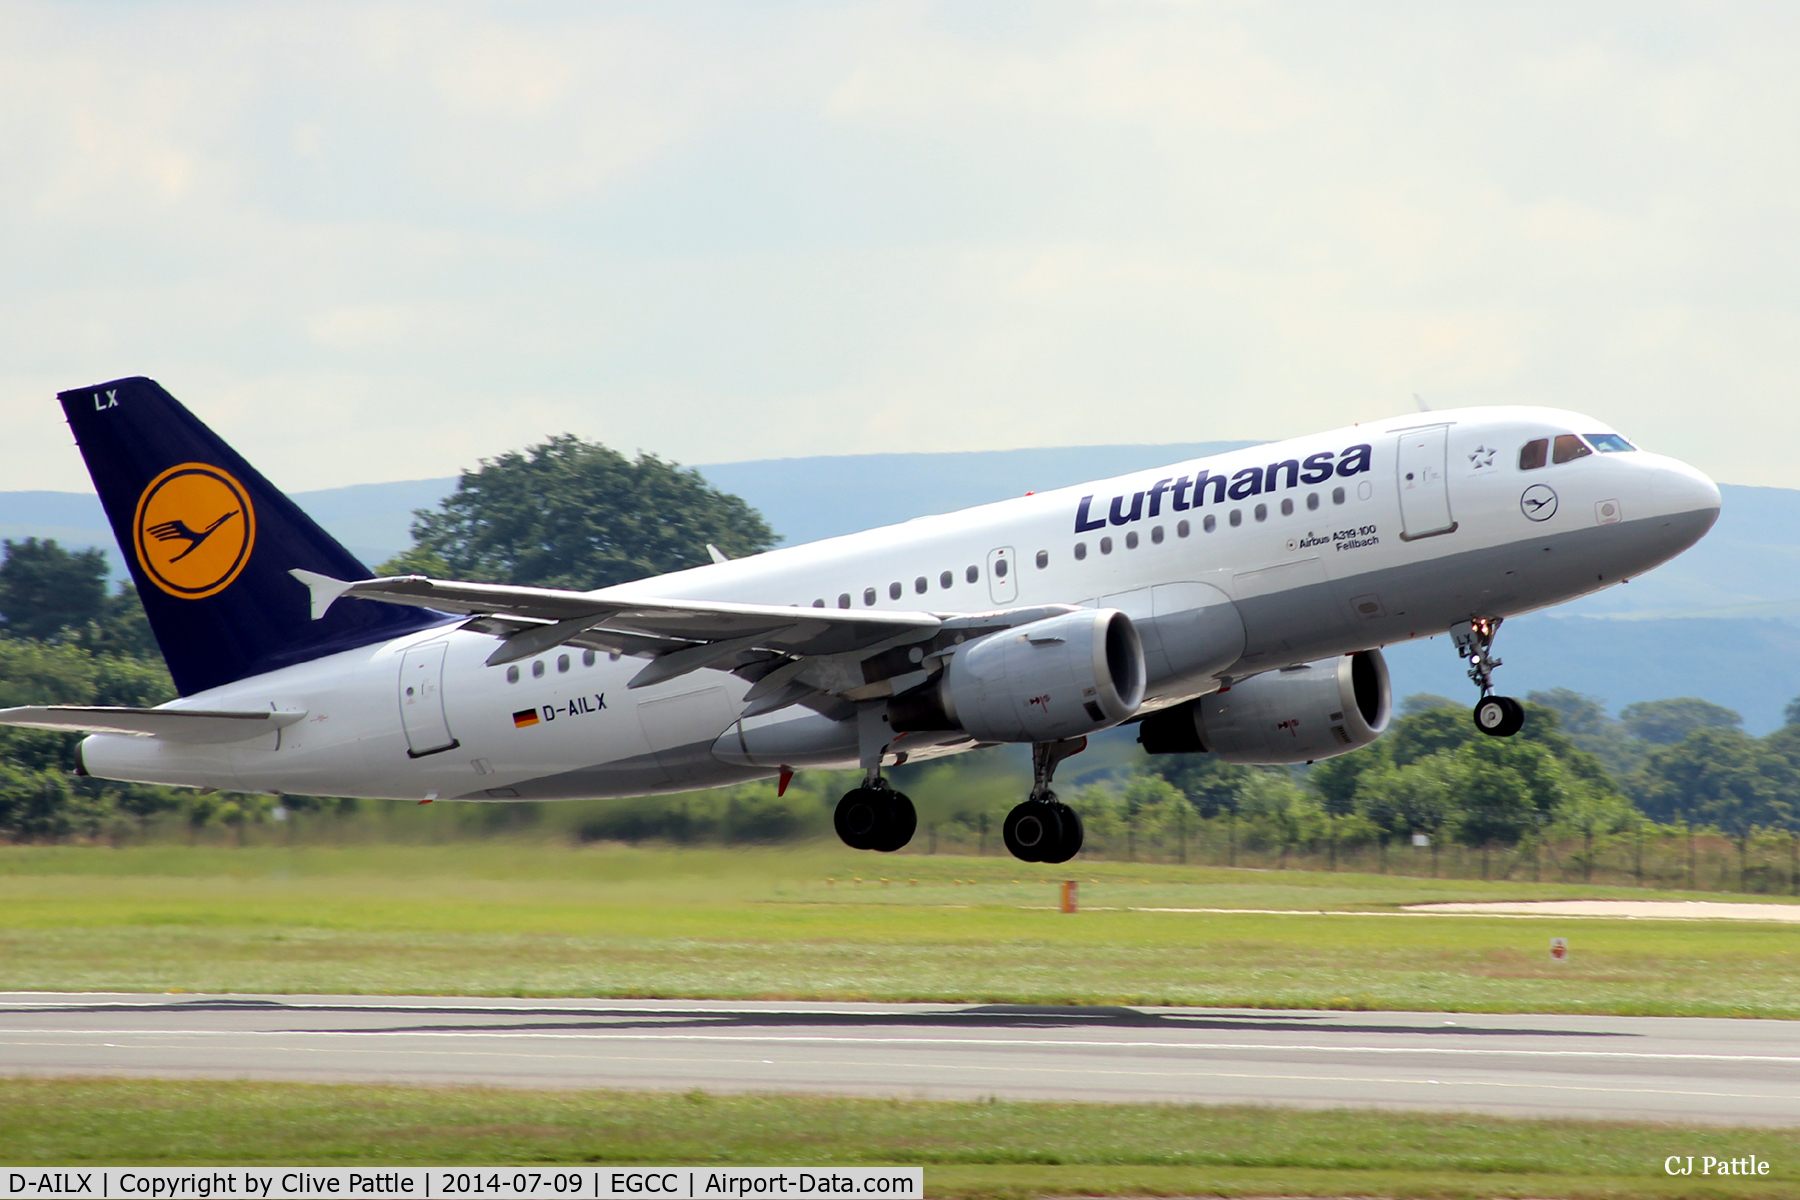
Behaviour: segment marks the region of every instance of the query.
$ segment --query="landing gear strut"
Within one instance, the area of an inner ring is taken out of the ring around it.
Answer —
[[[1492,674],[1503,662],[1492,654],[1492,645],[1502,618],[1476,618],[1453,627],[1450,632],[1459,655],[1468,662],[1468,674],[1481,693],[1472,715],[1473,723],[1484,734],[1497,737],[1511,737],[1523,727],[1525,716],[1522,706],[1514,698],[1492,695]]]
[[[1033,744],[1034,785],[1028,799],[1010,811],[1003,825],[1003,839],[1009,851],[1021,861],[1052,863],[1066,862],[1078,853],[1084,841],[1084,831],[1078,813],[1057,799],[1050,786],[1057,766],[1065,759],[1086,748],[1085,737]]]

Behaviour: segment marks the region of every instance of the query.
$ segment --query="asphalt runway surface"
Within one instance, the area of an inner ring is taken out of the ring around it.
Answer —
[[[1800,1022],[1673,1018],[1137,1008],[469,998],[213,996],[0,993],[0,1074],[234,1078],[545,1087],[800,1092],[943,1098],[1001,1097],[1105,1102],[1148,1101],[1461,1110],[1500,1114],[1800,1125]]]

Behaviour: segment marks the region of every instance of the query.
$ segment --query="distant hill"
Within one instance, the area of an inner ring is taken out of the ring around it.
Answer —
[[[1587,599],[1509,622],[1498,640],[1501,688],[1512,695],[1561,685],[1602,697],[1613,710],[1634,701],[1693,694],[1738,710],[1753,733],[1778,727],[1786,700],[1800,694],[1800,490],[1725,485],[1721,522],[1697,547],[1659,570]],[[741,496],[793,544],[1249,445],[1245,441],[928,454],[890,454],[782,459],[700,466],[712,485]],[[413,509],[433,506],[454,488],[454,478],[394,482],[299,493],[293,498],[369,565],[409,546]],[[121,564],[96,496],[78,493],[0,491],[0,538],[54,537],[69,547],[102,546]],[[1388,649],[1399,695],[1428,690],[1471,702],[1474,694],[1446,637]]]

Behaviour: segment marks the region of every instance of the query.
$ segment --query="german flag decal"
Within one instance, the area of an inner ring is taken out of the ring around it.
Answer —
[[[541,723],[536,708],[530,708],[516,712],[511,715],[516,728],[525,728]]]

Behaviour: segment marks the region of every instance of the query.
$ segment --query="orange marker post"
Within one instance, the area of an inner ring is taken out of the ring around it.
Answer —
[[[1078,882],[1074,880],[1064,880],[1060,886],[1060,911],[1064,913],[1075,913],[1078,909]]]

